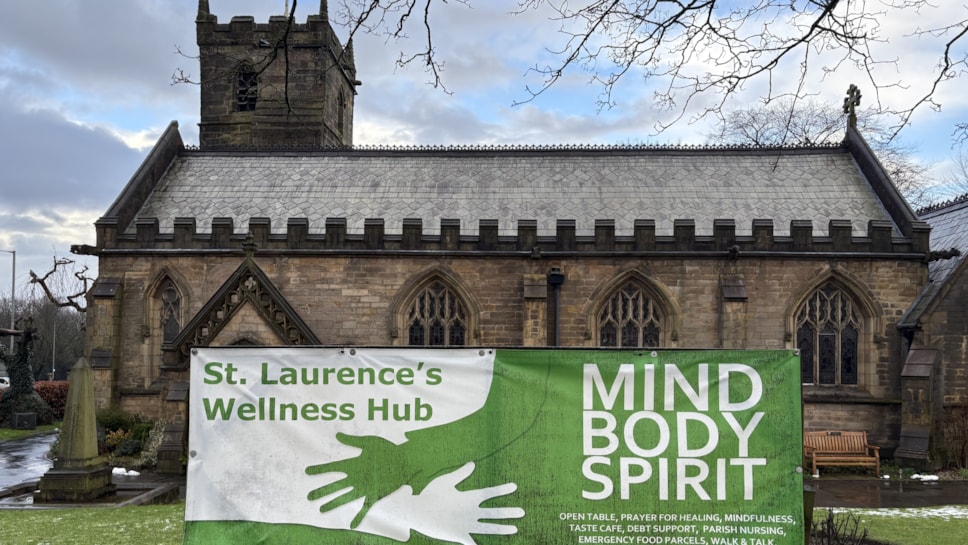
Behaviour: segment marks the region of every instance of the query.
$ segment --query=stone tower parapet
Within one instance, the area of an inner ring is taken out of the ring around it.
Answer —
[[[308,16],[306,23],[297,23],[286,16],[271,16],[268,23],[256,23],[252,16],[235,16],[226,24],[220,24],[215,16],[208,11],[208,1],[201,0],[196,21],[200,68],[201,98],[200,147],[204,149],[222,149],[235,146],[276,147],[284,145],[333,146],[352,146],[353,110],[357,82],[352,46],[343,47],[330,24],[324,1],[320,13]]]

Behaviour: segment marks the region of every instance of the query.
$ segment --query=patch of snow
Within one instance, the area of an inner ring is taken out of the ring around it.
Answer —
[[[858,516],[901,518],[920,519],[936,518],[945,520],[960,519],[968,519],[968,505],[952,505],[948,506],[929,507],[919,508],[906,508],[902,509],[894,508],[877,509],[859,508],[837,508],[832,510],[839,511],[848,512]]]

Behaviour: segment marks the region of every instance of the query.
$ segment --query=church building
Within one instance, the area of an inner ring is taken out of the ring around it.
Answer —
[[[99,278],[89,294],[86,355],[94,368],[97,402],[171,423],[171,441],[179,441],[186,421],[191,349],[204,346],[469,346],[510,347],[800,349],[805,429],[864,430],[887,458],[900,445],[904,408],[902,375],[911,341],[897,326],[927,285],[930,228],[906,203],[860,133],[851,125],[842,144],[779,148],[618,146],[466,146],[363,148],[353,146],[353,104],[359,85],[352,48],[341,46],[329,23],[325,0],[318,13],[290,26],[284,16],[260,24],[245,16],[221,24],[201,0],[197,20],[202,82],[199,146],[185,146],[174,121],[96,225]]]

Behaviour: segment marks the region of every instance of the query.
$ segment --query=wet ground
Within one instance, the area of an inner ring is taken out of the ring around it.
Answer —
[[[824,479],[814,480],[806,484],[816,488],[815,507],[885,508],[895,508],[928,507],[948,505],[968,505],[968,481],[931,481],[884,479],[867,478],[869,479]]]
[[[842,477],[836,476],[830,478],[808,479],[805,484],[815,489],[815,507],[866,508],[874,509],[968,505],[968,481],[930,481]],[[46,456],[58,433],[52,432],[22,439],[0,442],[0,489],[11,488],[22,483],[38,480],[53,465]],[[159,480],[184,481],[183,477],[171,477],[147,474],[137,477],[115,477],[116,484],[133,487],[142,486],[157,486]]]
[[[51,432],[22,439],[0,442],[0,509],[72,507],[76,505],[58,503],[33,505],[33,492],[36,488],[37,482],[53,464],[47,457],[51,445],[57,437],[57,432]],[[117,488],[116,493],[100,498],[95,502],[82,504],[86,507],[107,507],[172,501],[180,496],[184,499],[184,477],[148,473],[136,475],[113,475],[112,480]]]
[[[46,456],[58,432],[51,432],[32,436],[27,438],[0,442],[0,489],[10,487],[26,481],[37,480],[52,466],[52,462]]]

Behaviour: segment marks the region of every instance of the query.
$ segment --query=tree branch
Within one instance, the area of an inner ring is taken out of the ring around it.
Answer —
[[[73,275],[80,284],[80,288],[75,292],[60,298],[55,295],[48,284],[48,280],[58,271],[58,268],[73,265],[75,261],[65,258],[56,259],[55,257],[52,269],[47,272],[43,277],[39,277],[33,270],[29,272],[31,278],[30,283],[39,285],[50,302],[59,307],[69,307],[73,308],[79,312],[86,312],[86,307],[81,302],[88,292],[89,286],[93,279],[87,276],[88,267],[85,265],[82,270],[73,272]]]

